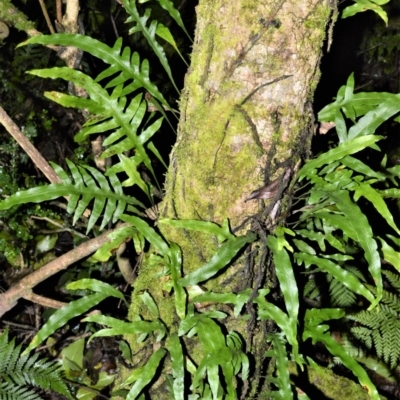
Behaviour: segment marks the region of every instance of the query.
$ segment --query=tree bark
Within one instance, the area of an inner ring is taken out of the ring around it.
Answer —
[[[203,220],[221,224],[228,217],[233,231],[239,235],[250,229],[258,231],[262,239],[266,232],[281,222],[290,204],[290,193],[285,195],[301,161],[309,156],[311,138],[315,129],[311,105],[314,91],[319,79],[319,64],[326,32],[333,10],[330,0],[311,0],[307,1],[287,0],[270,1],[242,0],[200,0],[197,10],[197,24],[191,62],[180,103],[181,114],[177,140],[170,158],[170,166],[166,178],[165,197],[160,208],[162,218]],[[204,288],[221,293],[236,292],[251,287],[255,292],[273,278],[273,273],[267,276],[265,240],[262,244],[250,248],[219,276],[205,283]],[[259,326],[249,305],[247,310],[253,318],[246,322],[243,318],[227,318],[224,322],[227,331],[238,330],[246,342],[246,351],[254,356],[253,375],[248,388],[244,386],[241,395],[251,399],[269,391],[264,377],[267,372],[263,363],[268,326]],[[181,247],[183,255],[183,274],[188,274],[209,260],[218,249],[218,241],[208,235],[160,224],[160,228],[168,241],[177,243]],[[164,282],[155,278],[160,270],[152,263],[144,262],[135,283],[131,309],[131,315],[144,314],[138,294],[151,287],[151,294],[158,304],[163,304],[159,314],[171,333],[179,322],[170,297],[163,297],[161,288]],[[265,201],[245,201],[254,190],[277,180],[278,184],[272,198]],[[160,391],[155,398],[164,398]]]
[[[177,141],[171,156],[162,216],[180,219],[198,219],[220,223],[228,216],[232,227],[238,227],[251,215],[258,211],[257,201],[244,202],[251,192],[284,175],[290,169],[292,176],[299,159],[308,156],[313,128],[312,101],[315,88],[319,79],[319,64],[327,25],[332,12],[329,1],[316,0],[304,2],[280,0],[276,2],[240,1],[207,1],[201,1],[197,9],[198,20],[190,69],[185,80],[185,86],[180,104],[181,115]],[[215,245],[197,240],[172,229],[165,233],[173,241],[188,249],[185,253],[185,273],[189,272],[215,252]]]

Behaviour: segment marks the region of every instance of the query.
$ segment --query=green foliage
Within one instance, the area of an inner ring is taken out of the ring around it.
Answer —
[[[329,325],[325,324],[321,325],[321,322],[332,319],[337,319],[344,316],[344,311],[339,309],[312,309],[306,311],[305,320],[305,328],[303,334],[303,340],[312,339],[313,343],[319,342],[323,343],[331,354],[339,358],[344,365],[355,375],[356,375],[361,385],[367,389],[370,396],[373,399],[379,400],[379,395],[374,385],[371,381],[364,368],[352,357],[346,352],[342,345],[337,342],[331,335],[329,332]]]
[[[76,222],[92,201],[93,205],[87,233],[103,215],[100,231],[109,222],[123,221],[132,225],[112,237],[112,243],[104,246],[93,257],[103,261],[109,258],[116,245],[132,235],[138,253],[144,253],[146,240],[151,246],[146,262],[159,266],[173,301],[177,318],[171,327],[164,322],[156,298],[146,291],[140,294],[143,313],[136,313],[128,323],[105,315],[89,316],[84,321],[108,326],[95,332],[92,337],[115,335],[134,335],[136,341],[155,349],[142,365],[137,365],[117,390],[125,391],[129,400],[140,398],[149,391],[160,370],[167,371],[167,384],[174,399],[183,399],[188,393],[191,398],[234,399],[238,397],[237,388],[246,385],[249,377],[249,359],[243,338],[239,333],[221,326],[229,314],[221,311],[221,304],[233,304],[235,317],[249,318],[247,306],[256,306],[256,320],[272,320],[279,333],[266,337],[273,347],[265,355],[274,359],[277,374],[269,380],[279,390],[271,392],[273,398],[289,399],[294,397],[287,366],[290,358],[303,368],[305,361],[299,350],[300,344],[308,339],[321,343],[351,371],[374,399],[380,398],[364,368],[331,335],[328,321],[345,318],[344,308],[358,303],[365,309],[346,318],[359,324],[351,329],[353,335],[392,367],[396,366],[400,350],[391,346],[398,342],[397,311],[399,304],[397,296],[383,290],[381,259],[397,268],[398,242],[388,235],[389,243],[378,235],[375,225],[364,209],[370,206],[386,224],[385,232],[400,233],[386,200],[400,197],[398,186],[399,168],[386,169],[384,159],[381,171],[375,171],[357,157],[364,150],[379,150],[376,143],[383,138],[375,133],[380,125],[400,112],[400,96],[387,93],[354,93],[354,76],[350,76],[346,85],[341,88],[335,101],[319,112],[319,121],[335,123],[340,144],[303,165],[299,173],[299,181],[306,180],[309,188],[295,229],[280,227],[267,235],[265,246],[269,249],[280,290],[278,297],[270,296],[270,288],[250,289],[229,293],[202,290],[199,285],[215,277],[236,258],[244,248],[258,238],[253,232],[237,237],[230,231],[228,219],[220,226],[212,222],[163,220],[159,222],[215,236],[220,247],[204,265],[183,277],[182,254],[178,244],[168,242],[150,225],[132,212],[140,214],[133,206],[144,207],[139,201],[123,194],[123,186],[137,185],[149,196],[149,187],[137,169],[143,166],[154,175],[149,151],[161,158],[150,140],[162,123],[162,118],[145,120],[147,105],[142,94],[134,94],[138,89],[147,91],[162,105],[171,109],[156,86],[150,82],[148,60],[140,62],[139,55],[123,47],[119,39],[112,48],[94,39],[80,35],[57,35],[33,37],[22,44],[47,44],[79,47],[110,65],[95,80],[81,72],[64,68],[33,70],[31,74],[46,78],[67,80],[86,90],[89,99],[53,92],[45,95],[62,105],[86,110],[91,115],[75,138],[78,143],[93,134],[105,134],[103,158],[118,155],[119,162],[108,169],[104,175],[92,167],[67,162],[73,179],[60,167],[53,165],[63,182],[19,192],[0,202],[0,210],[27,203],[46,201],[68,195],[68,211]],[[69,320],[86,312],[108,296],[124,299],[122,294],[108,284],[88,279],[72,283],[66,288],[91,291],[87,295],[56,311],[34,338],[25,353],[36,347]],[[134,0],[121,0],[129,15],[127,21],[135,23],[129,33],[142,32],[175,86],[164,50],[156,39],[156,35],[174,44],[166,27],[156,21],[148,22],[152,11],[148,8],[141,16]],[[316,300],[323,291],[314,277],[319,274],[327,277],[329,307],[308,309],[300,302],[298,270],[309,273],[303,293]],[[158,1],[181,26],[181,18],[169,0]],[[384,273],[389,281],[400,287],[400,278],[389,271]],[[205,310],[195,309],[195,303],[212,302],[214,307]],[[202,350],[194,354],[186,344],[188,340]],[[121,183],[116,174],[127,172],[128,179]],[[354,10],[349,7],[344,15],[349,16]],[[384,326],[384,317],[391,322]],[[350,265],[356,259],[357,267]]]
[[[352,335],[369,349],[374,349],[378,358],[382,360],[393,370],[399,364],[400,348],[398,344],[400,339],[400,324],[397,313],[393,313],[391,309],[387,311],[380,308],[373,312],[363,311],[356,314],[347,315],[346,318],[357,322],[360,326],[355,326],[351,328]]]
[[[33,400],[38,400],[42,398],[35,389],[41,389],[47,391],[53,391],[72,399],[70,392],[63,380],[59,364],[43,357],[39,358],[39,353],[32,355],[27,354],[25,350],[21,356],[21,345],[15,346],[15,340],[8,341],[8,332],[6,329],[0,337],[0,397],[5,400],[18,400],[22,399]]]
[[[354,4],[347,7],[343,10],[342,14],[342,18],[347,18],[355,15],[355,14],[369,10],[373,11],[377,14],[382,18],[386,25],[388,24],[388,18],[386,13],[381,6],[388,3],[391,0],[354,0]]]
[[[292,388],[290,383],[290,379],[288,363],[288,354],[286,349],[285,340],[280,334],[270,334],[267,339],[267,340],[271,342],[273,346],[272,350],[267,351],[265,355],[266,357],[270,357],[276,359],[276,367],[277,377],[268,377],[268,380],[277,386],[280,390],[272,392],[272,398],[275,399],[289,400],[293,399],[293,393]]]
[[[58,329],[66,324],[70,319],[83,314],[98,304],[107,297],[112,296],[119,298],[123,300],[123,295],[117,290],[110,285],[103,282],[92,279],[84,279],[67,285],[67,289],[75,290],[78,289],[82,289],[94,291],[95,293],[85,296],[77,300],[71,302],[54,312],[46,323],[41,328],[35,336],[26,350],[25,353],[34,349],[38,346]]]
[[[71,172],[74,182],[70,178],[58,165],[52,164],[57,173],[62,178],[62,183],[42,186],[18,192],[4,200],[0,204],[0,210],[4,210],[17,205],[32,202],[36,203],[55,199],[61,196],[68,197],[67,213],[74,213],[73,224],[79,219],[88,206],[91,201],[94,200],[93,209],[87,227],[87,233],[91,230],[102,213],[103,213],[103,218],[100,230],[112,219],[115,223],[123,212],[127,204],[143,206],[139,201],[132,197],[127,196],[123,194],[121,185],[116,175],[110,175],[109,179],[113,187],[111,188],[106,178],[96,169],[87,165],[77,166],[70,161],[66,160]],[[88,170],[92,175],[88,175]]]
[[[131,56],[131,50],[127,48],[122,49],[122,38],[118,39],[112,48],[101,42],[88,36],[76,34],[55,34],[53,35],[47,35],[35,36],[20,44],[18,47],[30,44],[73,46],[85,51],[111,65],[96,78],[95,82],[99,82],[104,79],[117,74],[104,88],[112,88],[126,83],[132,80],[132,82],[126,85],[124,90],[121,94],[123,97],[137,89],[143,88],[164,105],[168,106],[167,102],[154,84],[149,80],[149,65],[147,59],[140,63],[139,54],[135,52]],[[74,101],[79,103],[79,98],[75,98]]]

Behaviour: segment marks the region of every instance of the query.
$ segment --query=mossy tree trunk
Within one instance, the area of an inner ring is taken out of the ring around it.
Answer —
[[[197,10],[197,25],[190,68],[186,77],[180,105],[181,113],[177,141],[170,158],[170,165],[166,180],[165,197],[160,208],[160,218],[205,220],[221,224],[228,217],[231,228],[238,236],[250,229],[257,230],[262,238],[268,230],[280,223],[290,202],[288,190],[302,159],[308,157],[314,124],[311,106],[314,91],[319,79],[319,63],[328,25],[333,13],[330,0],[280,0],[276,1],[238,0],[200,0]],[[243,256],[216,278],[206,282],[203,287],[220,293],[237,292],[246,288],[256,289],[268,283],[270,276],[265,258],[265,240],[261,244],[245,251],[247,258]],[[207,235],[159,224],[165,238],[181,246],[183,257],[183,274],[187,274],[207,262],[218,249],[217,239]],[[259,377],[265,373],[263,360],[266,326],[260,327],[255,318],[245,319],[231,316],[224,321],[226,331],[238,330],[246,342],[246,351],[254,356],[253,381],[244,391],[249,398],[260,392],[265,382]],[[162,296],[163,280],[157,278],[158,270],[154,263],[143,263],[136,281],[130,315],[144,314],[138,294],[145,290],[149,291],[160,307],[160,315],[170,332],[177,331],[179,320],[175,313],[172,296]],[[278,178],[279,182],[275,197],[262,204],[259,200],[244,201],[252,191]],[[255,316],[249,305],[247,312]],[[142,352],[142,360],[147,357]]]

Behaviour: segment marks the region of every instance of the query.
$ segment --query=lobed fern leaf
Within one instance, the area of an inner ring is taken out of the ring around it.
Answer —
[[[60,78],[72,82],[77,86],[85,88],[91,99],[84,99],[56,92],[46,92],[45,96],[62,105],[68,107],[85,108],[95,113],[84,125],[83,129],[74,137],[77,142],[81,142],[89,135],[112,131],[102,144],[108,148],[102,153],[101,158],[106,158],[116,154],[128,152],[134,149],[140,160],[154,174],[150,159],[143,145],[154,135],[154,133],[160,128],[163,118],[159,118],[150,125],[138,136],[138,130],[146,112],[147,107],[146,102],[142,100],[142,95],[140,94],[133,98],[131,102],[127,104],[127,99],[123,94],[123,84],[116,86],[111,94],[93,79],[80,71],[75,70],[65,67],[29,71],[30,74],[46,78],[56,79]]]
[[[168,75],[173,85],[178,93],[180,93],[174,81],[170,67],[165,53],[163,48],[157,41],[155,37],[157,28],[158,22],[154,20],[150,23],[150,26],[147,26],[147,22],[149,18],[151,13],[151,9],[147,8],[143,16],[140,16],[136,6],[136,0],[121,0],[129,16],[126,22],[134,22],[135,24],[129,31],[130,34],[137,32],[141,32],[148,42],[159,59],[161,63]]]
[[[288,366],[289,361],[287,355],[286,346],[286,342],[282,334],[275,333],[268,335],[267,340],[273,344],[273,349],[266,352],[264,356],[275,357],[276,363],[277,377],[269,377],[268,380],[275,384],[278,388],[278,392],[272,392],[272,398],[286,400],[293,399],[293,395],[290,382],[289,365]]]
[[[21,355],[21,345],[15,346],[15,340],[8,341],[8,331],[6,330],[0,337],[0,398],[6,400],[10,399],[15,400],[25,399],[30,400],[42,399],[34,389],[39,389],[47,391],[51,390],[72,399],[72,397],[67,387],[62,378],[60,367],[56,362],[50,361],[45,358],[39,359],[39,353],[32,355],[27,354]]]
[[[96,83],[117,73],[117,76],[109,82],[105,88],[110,88],[127,83],[132,80],[132,82],[126,85],[121,95],[124,96],[142,87],[167,108],[170,108],[168,103],[155,85],[149,80],[149,62],[145,59],[140,65],[140,59],[139,54],[135,52],[131,55],[131,51],[128,47],[122,48],[122,38],[118,39],[112,48],[101,42],[88,36],[77,34],[55,34],[53,35],[47,35],[35,36],[25,41],[17,46],[18,47],[30,44],[73,46],[85,51],[107,63],[111,66],[101,73],[96,79]]]
[[[52,162],[52,165],[62,180],[61,184],[52,184],[38,187],[15,193],[15,194],[0,202],[0,210],[4,210],[16,205],[32,202],[36,203],[55,199],[62,196],[69,196],[67,211],[69,214],[74,212],[73,223],[74,225],[88,206],[91,201],[94,201],[93,209],[87,227],[87,233],[91,230],[103,211],[103,218],[100,229],[103,229],[107,223],[111,220],[115,223],[123,212],[127,204],[144,208],[143,204],[134,198],[123,194],[121,184],[116,176],[109,177],[114,189],[111,189],[105,177],[97,170],[87,165],[77,166],[69,160],[66,160],[71,172],[74,181],[73,183],[63,169]],[[133,211],[139,212],[137,209],[133,208]],[[93,176],[89,175],[88,170]]]

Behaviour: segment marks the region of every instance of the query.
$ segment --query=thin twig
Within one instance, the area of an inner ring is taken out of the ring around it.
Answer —
[[[117,229],[107,231],[101,235],[93,239],[86,241],[76,248],[54,260],[23,278],[4,293],[0,294],[0,317],[15,306],[20,298],[34,299],[32,288],[49,277],[65,269],[72,264],[90,255],[99,249],[102,245],[111,241],[111,235],[117,230],[131,225],[125,223],[120,225]]]
[[[4,109],[0,105],[0,122],[13,137],[27,154],[31,159],[37,167],[46,177],[51,183],[61,183],[61,180],[49,164],[39,152],[27,138],[23,134],[18,127],[12,120],[8,115]]]
[[[49,16],[47,10],[46,6],[43,0],[39,0],[40,5],[42,10],[42,12],[45,18],[46,22],[51,34],[55,34],[55,31],[52,24]]]

